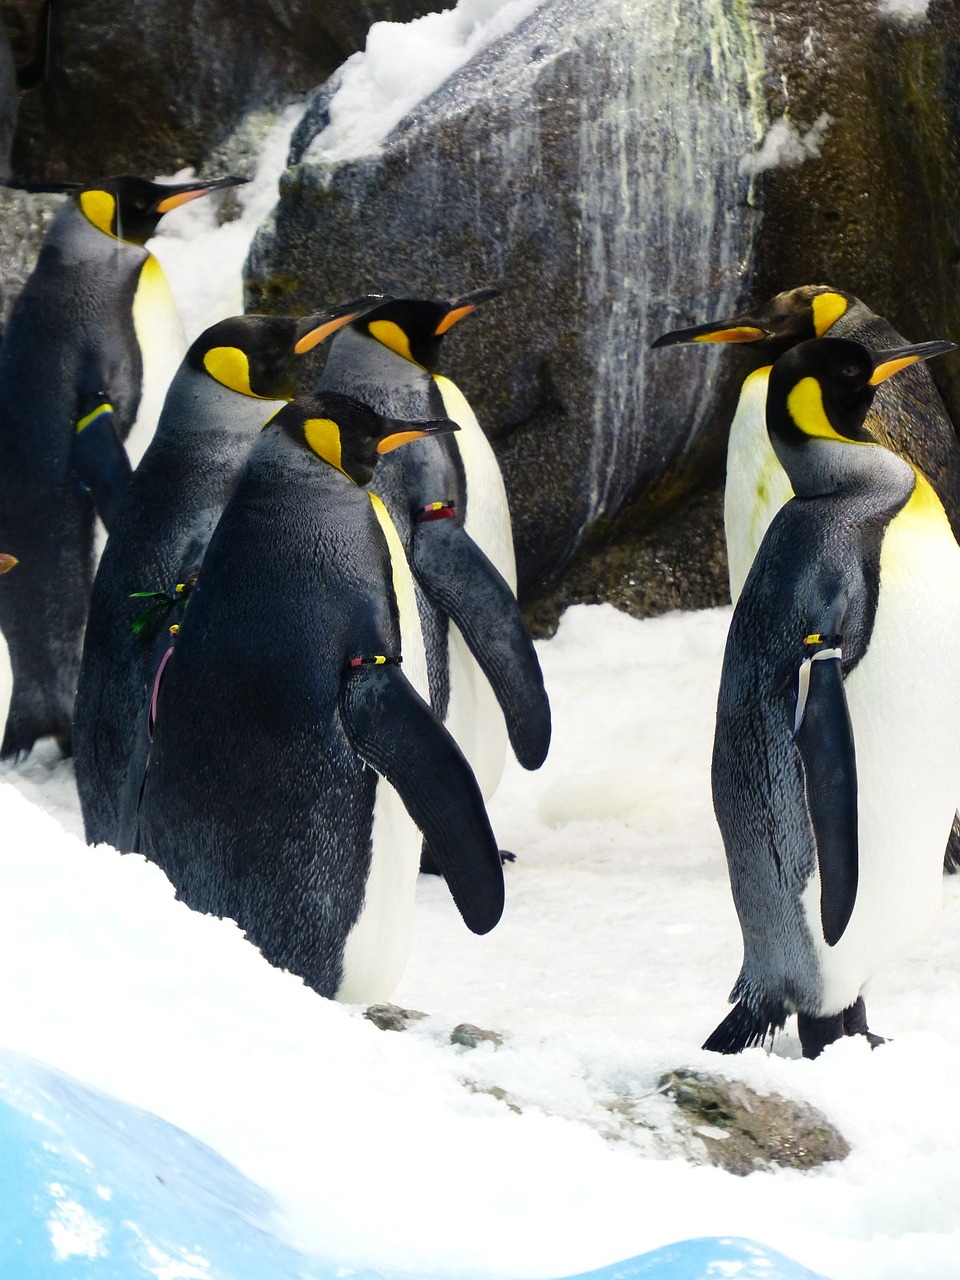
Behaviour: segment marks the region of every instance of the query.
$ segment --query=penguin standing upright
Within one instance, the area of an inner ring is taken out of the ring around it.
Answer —
[[[792,495],[791,484],[773,449],[766,429],[765,404],[771,361],[797,343],[822,336],[856,340],[876,351],[903,345],[907,340],[854,295],[824,285],[803,286],[778,294],[763,305],[729,319],[665,333],[652,344],[654,348],[690,343],[730,343],[755,345],[769,360],[745,379],[729,434],[724,501],[724,525],[728,556],[731,599],[736,602],[762,538],[777,511]],[[878,441],[915,464],[931,483],[944,506],[956,535],[960,538],[960,443],[928,370],[920,362],[895,381],[880,387],[868,411],[867,428]]]
[[[509,511],[502,477],[493,451],[467,401],[455,384],[435,372],[444,334],[497,291],[482,290],[447,301],[390,298],[339,333],[331,345],[319,388],[356,396],[388,416],[428,416],[446,412],[461,428],[456,434],[428,438],[389,457],[378,467],[373,486],[387,507],[406,548],[416,583],[427,653],[431,703],[470,761],[485,798],[494,794],[503,770],[508,736],[519,763],[529,770],[541,766],[550,741],[550,711],[539,663],[515,598],[516,572]]]
[[[868,1033],[861,990],[883,962],[915,945],[934,923],[940,899],[942,851],[953,818],[960,765],[960,550],[941,502],[921,470],[877,443],[863,423],[876,386],[911,363],[955,348],[950,343],[926,343],[877,353],[849,339],[804,341],[777,359],[770,372],[766,411],[770,438],[796,495],[775,515],[736,605],[724,655],[713,757],[713,795],[744,940],[744,963],[730,999],[737,1005],[704,1045],[727,1054],[760,1042],[796,1011],[803,1053],[811,1058],[840,1034]]]
[[[295,394],[295,363],[375,300],[362,298],[325,313],[302,317],[246,315],[219,321],[194,341],[171,385],[152,442],[131,479],[94,579],[78,682],[74,719],[75,772],[88,843],[124,844],[119,824],[122,801],[127,785],[138,789],[143,760],[135,758],[135,749],[146,750],[138,725],[155,675],[155,637],[176,622],[169,609],[182,604],[185,585],[195,577],[207,545],[256,436],[268,418]]]
[[[53,221],[35,268],[13,308],[0,349],[0,541],[22,562],[9,591],[0,594],[0,626],[10,651],[14,687],[0,754],[5,759],[28,753],[38,738],[52,734],[66,753],[71,747],[71,716],[92,573],[94,509],[109,528],[131,472],[122,442],[135,423],[142,389],[149,376],[152,352],[141,346],[142,335],[157,328],[154,314],[172,301],[159,265],[143,246],[165,213],[194,198],[245,180],[236,178],[165,185],[122,175],[83,185],[34,185],[32,189],[72,193]]]
[[[422,828],[436,854],[467,926],[481,934],[496,925],[503,907],[503,870],[478,787],[464,756],[399,666],[408,629],[420,630],[409,569],[383,504],[359,486],[369,481],[378,456],[427,432],[453,429],[452,422],[392,422],[352,399],[330,394],[295,401],[280,410],[262,432],[213,535],[158,691],[153,744],[139,807],[136,847],[165,870],[184,902],[199,910],[233,918],[273,964],[292,970],[323,995],[354,1002],[386,998],[399,978],[407,955]]]

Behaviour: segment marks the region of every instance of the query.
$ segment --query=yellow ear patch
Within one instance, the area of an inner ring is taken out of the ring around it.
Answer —
[[[91,223],[104,233],[112,237],[117,238],[113,229],[116,209],[116,198],[108,192],[100,190],[89,190],[81,193],[79,201],[82,212]]]
[[[250,376],[249,361],[247,356],[240,348],[224,346],[212,348],[204,354],[203,361],[204,368],[215,380],[230,389],[255,398],[267,398],[257,396],[250,386]]]
[[[843,316],[848,308],[848,301],[837,293],[830,292],[816,295],[812,301],[812,309],[814,329],[817,337],[822,337],[832,325]]]
[[[308,445],[315,454],[341,471],[342,449],[340,430],[336,422],[331,419],[307,419],[304,423],[304,436]]]
[[[367,327],[371,335],[385,346],[404,358],[416,364],[411,352],[409,338],[403,329],[394,322],[386,320],[372,320]]]
[[[796,427],[807,436],[851,443],[848,439],[837,432],[829,421],[823,405],[822,392],[819,380],[809,375],[796,384],[787,396],[787,410]]]

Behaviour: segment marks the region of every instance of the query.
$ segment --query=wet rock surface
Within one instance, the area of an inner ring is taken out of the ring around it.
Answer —
[[[709,605],[723,598],[722,537],[712,517],[732,396],[756,357],[742,351],[647,351],[658,332],[724,314],[803,282],[828,282],[860,296],[911,339],[960,337],[960,0],[932,0],[920,18],[853,1],[708,0],[704,3],[552,0],[453,76],[394,129],[379,153],[330,164],[323,156],[325,82],[364,41],[371,21],[402,21],[448,5],[449,0],[361,0],[350,6],[294,0],[158,0],[132,17],[117,0],[85,0],[47,6],[40,0],[1,0],[21,87],[13,172],[22,177],[77,178],[110,171],[170,172],[188,163],[213,173],[246,114],[313,93],[315,101],[296,138],[277,216],[262,230],[249,264],[249,305],[274,312],[373,289],[449,294],[490,283],[505,295],[447,338],[443,369],[464,388],[501,457],[514,516],[523,602],[542,601],[544,632],[565,602],[606,599],[639,614]],[[0,311],[8,310],[39,244],[36,208],[13,205],[0,250],[5,269]],[[960,358],[930,365],[955,421],[960,420]]]
[[[45,63],[37,84],[23,93],[14,159],[15,172],[24,177],[88,178],[127,170],[151,175],[202,163],[209,149],[224,139],[248,110],[281,104],[316,87],[348,56],[363,46],[370,23],[377,20],[406,21],[443,6],[440,0],[358,0],[348,5],[321,0],[154,0],[135,9],[117,0],[74,0],[69,4],[51,4]],[[31,55],[43,7],[38,0],[8,0],[5,16],[16,38],[21,60]]]
[[[249,306],[263,310],[306,309],[311,298],[348,296],[371,289],[444,296],[491,284],[504,295],[455,331],[445,343],[443,369],[461,386],[498,450],[513,514],[521,597],[530,600],[560,573],[590,525],[642,492],[661,512],[698,481],[706,383],[716,354],[706,353],[694,379],[683,379],[646,349],[682,308],[700,306],[703,296],[730,308],[739,302],[757,216],[747,203],[749,181],[736,173],[739,156],[754,145],[759,126],[750,95],[753,38],[727,4],[645,6],[553,0],[474,58],[396,127],[378,154],[332,164],[325,161],[323,134],[297,141],[302,160],[285,174],[276,218],[255,241],[246,272]]]

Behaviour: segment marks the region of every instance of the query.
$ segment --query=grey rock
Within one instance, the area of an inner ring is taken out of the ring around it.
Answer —
[[[19,176],[76,179],[127,171],[152,175],[202,163],[209,149],[221,141],[250,109],[279,105],[311,90],[364,43],[370,22],[383,19],[405,21],[441,6],[441,0],[358,0],[348,5],[329,0],[157,0],[133,8],[122,0],[74,0],[51,6],[47,63],[37,84],[23,95],[14,163]],[[25,46],[36,32],[41,4],[21,0],[9,6]]]
[[[410,1024],[428,1016],[424,1013],[419,1011],[407,1009],[387,1003],[370,1006],[364,1010],[363,1016],[381,1030],[398,1031],[405,1031]]]
[[[806,1169],[846,1158],[850,1149],[845,1139],[821,1112],[807,1103],[785,1099],[776,1094],[762,1095],[742,1082],[680,1068],[661,1077],[657,1089],[674,1100],[689,1134],[702,1142],[708,1161],[740,1176],[775,1166]]]
[[[382,290],[443,297],[484,285],[500,286],[504,297],[453,331],[445,344],[445,371],[462,387],[498,451],[512,507],[522,599],[538,594],[570,558],[588,527],[642,493],[662,509],[697,481],[702,431],[713,401],[706,392],[714,354],[703,352],[694,376],[683,379],[647,349],[654,337],[708,297],[714,306],[734,308],[741,299],[757,218],[748,203],[750,181],[737,173],[738,158],[752,149],[760,126],[759,103],[752,95],[757,46],[739,5],[727,0],[692,6],[672,0],[654,6],[610,0],[586,7],[576,0],[550,0],[512,32],[487,47],[396,127],[378,154],[332,164],[323,160],[323,134],[298,138],[300,161],[284,175],[276,218],[257,236],[247,266],[248,305],[257,310],[307,309],[311,299]]]
[[[482,1029],[472,1024],[466,1023],[460,1023],[450,1033],[450,1043],[469,1048],[476,1048],[482,1043],[491,1043],[495,1049],[503,1044],[503,1036],[494,1031]]]

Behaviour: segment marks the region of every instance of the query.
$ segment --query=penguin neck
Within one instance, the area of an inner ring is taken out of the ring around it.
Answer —
[[[917,476],[910,464],[880,445],[808,438],[796,442],[771,434],[771,442],[798,498],[811,498],[827,496],[865,496],[880,510],[897,509],[909,499],[917,482]]]
[[[61,208],[56,215],[44,243],[44,249],[49,248],[56,251],[65,265],[90,263],[91,259],[114,260],[119,256],[129,263],[142,263],[149,255],[145,248],[107,235],[92,224],[73,201],[69,200]]]
[[[304,444],[298,444],[278,427],[268,425],[260,434],[250,452],[250,466],[256,468],[261,474],[273,477],[272,483],[283,483],[283,477],[287,478],[287,484],[294,477],[309,485],[313,493],[345,494],[350,493],[365,494],[355,481],[333,461],[316,453]]]
[[[442,398],[432,375],[368,335],[348,326],[337,333],[330,346],[326,362],[317,390],[338,392],[360,400],[379,413],[402,419],[426,419],[444,416]]]
[[[225,386],[205,372],[200,372],[184,362],[177,372],[170,386],[156,433],[157,438],[175,441],[197,438],[207,445],[215,438],[252,443],[257,434],[286,401],[254,398]]]

